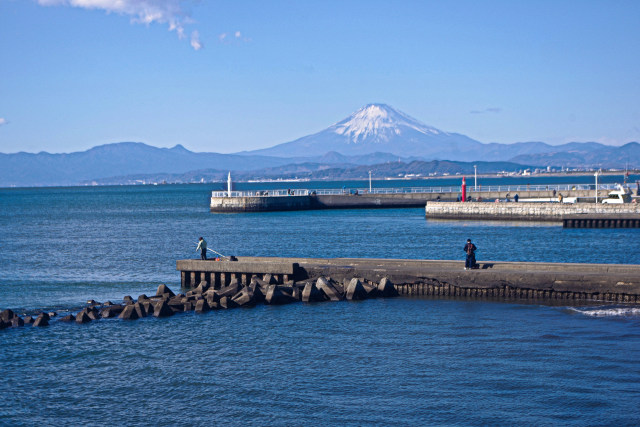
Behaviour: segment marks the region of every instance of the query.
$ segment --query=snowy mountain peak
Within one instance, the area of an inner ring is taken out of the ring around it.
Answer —
[[[367,141],[378,142],[384,142],[390,140],[392,137],[401,135],[409,129],[425,134],[437,135],[446,133],[432,127],[430,127],[407,115],[385,104],[370,104],[361,108],[346,119],[332,126],[330,129],[337,134],[348,137],[351,142],[355,143]]]

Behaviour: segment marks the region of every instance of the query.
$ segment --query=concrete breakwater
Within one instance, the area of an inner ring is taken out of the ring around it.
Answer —
[[[335,259],[240,257],[238,261],[178,260],[177,267],[181,272],[184,293],[176,294],[164,284],[158,287],[154,296],[141,295],[136,299],[126,295],[120,303],[89,301],[84,309],[60,317],[54,312],[41,312],[34,318],[30,316],[21,317],[8,308],[0,312],[0,329],[29,325],[48,326],[51,320],[80,324],[116,317],[123,320],[134,320],[148,316],[167,317],[182,312],[202,313],[212,310],[254,306],[261,303],[275,305],[299,302],[312,302],[354,300],[402,295],[425,295],[452,298],[482,298],[502,300],[529,300],[547,302],[558,300],[566,303],[585,301],[602,301],[622,303],[640,303],[640,265],[481,262],[475,270],[462,270],[463,261],[405,260],[339,258]]]
[[[339,209],[374,208],[395,208],[424,207],[427,202],[440,201],[455,201],[462,196],[459,187],[442,188],[382,189],[375,189],[371,192],[365,189],[355,191],[339,190],[320,190],[316,191],[302,190],[281,190],[245,192],[231,192],[231,197],[225,192],[213,191],[210,201],[210,211],[216,213],[263,212],[272,211]],[[498,186],[494,188],[477,189],[467,188],[467,196],[474,200],[481,199],[487,201],[510,198],[517,194],[522,198],[554,198],[559,190],[555,188],[539,189],[529,189],[516,186]],[[576,188],[569,186],[551,186],[560,188],[564,197],[595,197],[595,190]],[[599,197],[606,197],[608,190],[604,188],[599,190]]]
[[[384,278],[393,283],[396,290],[401,294],[436,295],[455,297],[481,296],[496,298],[519,298],[545,300],[562,299],[588,301],[615,301],[635,303],[640,302],[640,265],[486,262],[479,263],[478,269],[464,271],[464,261],[404,260],[340,258],[333,259],[299,258],[239,257],[237,261],[177,260],[177,268],[181,273],[182,285],[187,288],[194,287],[204,282],[215,289],[225,287],[234,280],[242,286],[250,284],[252,280],[267,277],[277,283],[290,285],[321,277],[328,277],[341,284],[356,278],[368,283],[379,283]]]
[[[378,284],[355,278],[347,282],[341,283],[327,277],[320,277],[315,280],[300,282],[290,281],[284,284],[278,284],[276,278],[268,273],[261,278],[253,277],[249,284],[243,285],[235,278],[225,286],[215,289],[205,281],[200,282],[198,286],[184,293],[176,294],[164,284],[159,286],[154,296],[141,295],[135,300],[130,296],[125,296],[121,303],[115,304],[111,302],[101,303],[94,300],[89,300],[86,307],[74,314],[70,314],[60,317],[54,312],[41,312],[35,319],[31,316],[21,317],[8,308],[0,312],[0,329],[30,325],[37,327],[49,326],[49,322],[56,318],[60,322],[83,324],[98,320],[116,317],[123,320],[135,320],[149,316],[158,317],[168,317],[180,312],[190,312],[203,313],[212,310],[254,306],[259,303],[279,305],[297,302],[313,302],[350,300],[363,300],[369,298],[398,296],[398,292],[388,278],[383,278]]]
[[[348,194],[272,196],[266,197],[262,196],[226,197],[211,197],[210,211],[224,213],[280,211],[299,210],[342,209],[361,208],[387,208],[410,207],[423,207],[426,201],[425,195],[408,193],[404,194]]]
[[[570,204],[558,203],[484,203],[474,202],[460,203],[438,202],[427,202],[425,209],[425,215],[427,219],[489,220],[552,221],[560,222],[569,217],[576,219],[580,217],[599,220],[611,219],[615,220],[628,219],[640,219],[640,204],[611,204],[577,203]],[[615,222],[606,224],[608,226],[616,226]]]

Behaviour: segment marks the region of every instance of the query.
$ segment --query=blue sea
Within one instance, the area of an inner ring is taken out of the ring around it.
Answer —
[[[640,425],[640,306],[595,303],[571,306],[421,297],[401,297],[366,301],[269,306],[130,321],[107,319],[80,325],[52,321],[47,328],[13,328],[0,331],[0,425],[364,425]],[[469,237],[478,245],[478,260],[640,264],[640,229],[564,229],[555,223],[426,221],[423,209],[350,210],[233,214],[210,214],[208,209],[209,195],[218,185],[138,186],[0,189],[0,309],[10,308],[24,316],[50,310],[62,315],[79,311],[89,299],[118,302],[126,295],[153,294],[161,282],[178,292],[180,285],[175,259],[196,258],[195,241],[203,235],[211,248],[226,255],[254,256],[359,257],[462,260],[464,242]],[[283,187],[279,184],[242,184],[240,189]],[[345,183],[317,183],[316,187],[341,188]],[[284,184],[292,188],[308,187],[314,183]]]

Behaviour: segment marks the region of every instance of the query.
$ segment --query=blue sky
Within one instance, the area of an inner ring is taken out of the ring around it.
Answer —
[[[614,145],[640,140],[640,1],[386,1],[366,0],[319,1],[41,0],[0,0],[0,152],[73,152],[110,142],[139,141],[166,148],[179,143],[194,151],[233,152],[267,147],[325,129],[367,103],[384,102],[438,129],[461,133],[483,142],[543,141],[554,144],[575,141],[596,141]]]

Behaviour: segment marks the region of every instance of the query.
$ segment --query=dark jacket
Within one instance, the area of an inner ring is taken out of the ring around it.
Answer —
[[[477,247],[472,243],[470,242],[466,244],[463,249],[467,255],[474,255],[474,254],[477,249]]]

